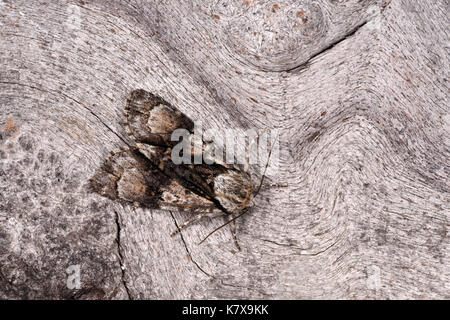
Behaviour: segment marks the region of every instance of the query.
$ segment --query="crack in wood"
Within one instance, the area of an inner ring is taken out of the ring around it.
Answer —
[[[292,73],[292,72],[306,68],[311,62],[314,59],[318,56],[326,52],[331,50],[336,46],[347,39],[353,36],[358,31],[366,25],[369,21],[370,20],[367,20],[358,25],[348,33],[330,44],[326,47],[318,52],[312,55],[307,61],[300,64],[291,68],[277,71],[275,72],[284,73]]]
[[[129,299],[133,301],[133,298],[131,294],[125,279],[126,268],[123,262],[124,258],[122,254],[121,247],[121,239],[120,235],[121,233],[120,218],[118,213],[114,209],[115,218],[115,222],[117,227],[116,240],[119,259],[118,258],[121,271],[122,277],[121,275],[121,280],[126,292]]]

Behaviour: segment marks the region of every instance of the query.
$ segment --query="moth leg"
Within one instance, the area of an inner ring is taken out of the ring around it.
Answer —
[[[210,213],[206,212],[207,213],[201,213],[196,215],[192,218],[184,222],[179,226],[178,226],[177,230],[173,231],[171,234],[172,237],[189,225],[193,223],[198,221],[204,217],[209,217],[211,218],[221,216],[225,214],[222,212],[214,212]]]
[[[238,251],[241,251],[241,248],[238,242],[236,232],[236,221],[233,221],[231,224],[231,231],[234,243]],[[234,217],[230,217],[230,219],[232,218]]]

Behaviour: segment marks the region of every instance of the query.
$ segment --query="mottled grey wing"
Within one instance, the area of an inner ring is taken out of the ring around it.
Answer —
[[[171,209],[195,211],[205,211],[210,212],[219,210],[214,203],[204,197],[200,196],[181,185],[178,180],[166,175],[136,148],[131,148],[111,153],[89,181],[89,187],[94,191],[105,197],[124,203],[139,203],[141,206],[150,208]]]
[[[171,141],[172,132],[176,129],[182,128],[192,132],[194,127],[192,120],[161,98],[156,96],[151,93],[141,89],[138,89],[131,92],[127,100],[126,106],[124,110],[125,116],[125,129],[128,135],[137,143],[143,143],[156,146],[172,147],[176,142]]]
[[[184,129],[192,134],[194,126],[192,120],[166,101],[142,89],[131,91],[125,109],[125,129],[140,150],[164,175],[194,194],[211,202],[219,209],[227,214],[239,211],[248,205],[252,191],[252,185],[250,177],[247,173],[223,163],[205,164],[174,164],[171,158],[172,147],[179,141],[171,142],[172,132],[176,129]],[[182,202],[181,195],[176,202]],[[199,206],[205,204],[200,201]]]

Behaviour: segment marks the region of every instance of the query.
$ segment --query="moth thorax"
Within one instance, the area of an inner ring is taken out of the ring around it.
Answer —
[[[231,213],[236,213],[247,207],[251,198],[253,188],[250,177],[247,173],[230,170],[225,173],[216,176],[214,180],[214,185],[215,197],[226,210]]]

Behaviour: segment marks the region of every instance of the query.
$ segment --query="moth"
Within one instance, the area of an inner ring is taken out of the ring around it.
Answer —
[[[171,158],[172,150],[178,142],[171,139],[173,131],[180,128],[186,129],[190,134],[194,134],[194,124],[191,119],[163,99],[139,88],[131,92],[128,98],[124,112],[125,117],[124,124],[125,130],[129,137],[134,141],[135,145],[110,153],[88,182],[91,189],[101,195],[117,201],[147,208],[186,211],[192,213],[193,217],[180,225],[172,235],[188,225],[204,217],[213,217],[225,215],[231,217],[224,226],[246,212],[253,195],[253,186],[250,175],[236,166],[217,162],[210,164],[175,164]]]

